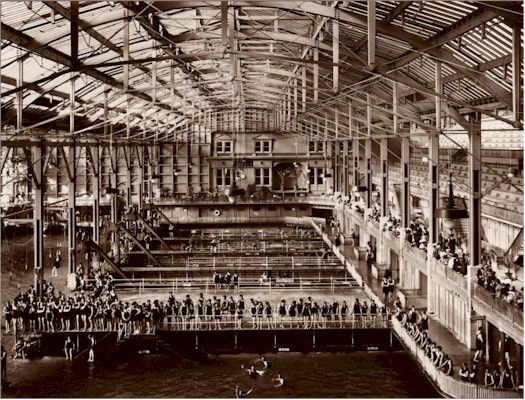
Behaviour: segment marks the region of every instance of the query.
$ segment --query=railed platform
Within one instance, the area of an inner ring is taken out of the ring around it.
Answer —
[[[175,331],[159,330],[154,334],[146,334],[132,335],[124,339],[117,340],[117,332],[87,332],[81,331],[46,333],[42,333],[39,339],[41,355],[58,356],[63,356],[63,347],[66,339],[69,335],[75,344],[77,356],[82,354],[91,345],[87,335],[93,335],[97,341],[96,348],[97,353],[107,353],[109,357],[112,352],[124,351],[144,354],[153,353],[166,353],[184,351],[191,349],[213,354],[290,352],[371,351],[395,351],[403,349],[399,341],[389,328],[366,328],[290,329],[232,329],[210,330],[179,330]]]

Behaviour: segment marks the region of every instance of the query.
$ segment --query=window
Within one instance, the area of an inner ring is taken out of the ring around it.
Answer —
[[[324,169],[322,168],[317,168],[317,185],[322,185],[324,182]]]
[[[255,152],[258,153],[270,153],[271,149],[271,145],[270,140],[259,140],[255,142]]]
[[[270,169],[268,168],[255,168],[255,184],[259,186],[263,186],[270,185]]]
[[[315,183],[315,169],[313,168],[312,167],[309,171],[309,181],[310,185],[314,185]]]
[[[216,180],[216,186],[230,186],[231,184],[231,170],[229,169],[217,169]]]
[[[231,153],[232,151],[232,142],[230,141],[218,141],[216,144],[216,152],[219,153]]]
[[[324,152],[324,141],[310,141],[309,144],[309,151],[310,153],[314,153],[316,152],[320,153]]]

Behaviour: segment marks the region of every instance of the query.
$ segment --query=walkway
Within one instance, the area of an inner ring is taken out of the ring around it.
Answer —
[[[435,342],[442,347],[443,351],[451,358],[454,368],[454,376],[457,380],[459,376],[458,370],[464,361],[470,369],[475,351],[468,350],[466,345],[458,340],[453,333],[436,318],[432,315],[429,315],[430,319],[429,328],[429,337]],[[374,277],[371,270],[368,267],[365,260],[360,260],[356,259],[354,251],[354,246],[347,244],[342,244],[339,248],[342,254],[355,266],[356,270],[363,279],[376,295],[383,299],[381,280]],[[484,365],[481,363],[478,374],[478,383],[483,384]],[[329,232],[329,239],[334,244],[334,236]],[[393,309],[393,302],[391,298],[388,306]],[[411,305],[407,305],[404,306],[408,309]]]

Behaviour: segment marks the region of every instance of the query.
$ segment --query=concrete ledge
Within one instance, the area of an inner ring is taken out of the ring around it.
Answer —
[[[372,275],[377,279],[383,279],[385,275],[385,271],[389,269],[391,264],[387,264],[373,263],[371,268],[372,272]]]
[[[366,248],[364,247],[356,247],[358,246],[354,247],[354,254],[357,260],[365,260],[366,258]]]
[[[426,308],[428,303],[427,297],[421,294],[421,289],[403,288],[396,288],[396,295],[400,298],[402,305],[406,308],[410,308],[413,304],[417,309]]]

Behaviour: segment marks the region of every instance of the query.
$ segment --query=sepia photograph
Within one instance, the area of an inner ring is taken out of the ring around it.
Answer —
[[[523,1],[477,0],[268,0],[28,1],[0,0],[1,49],[0,180],[1,398],[406,398],[523,399],[524,370],[523,275],[524,226]]]

